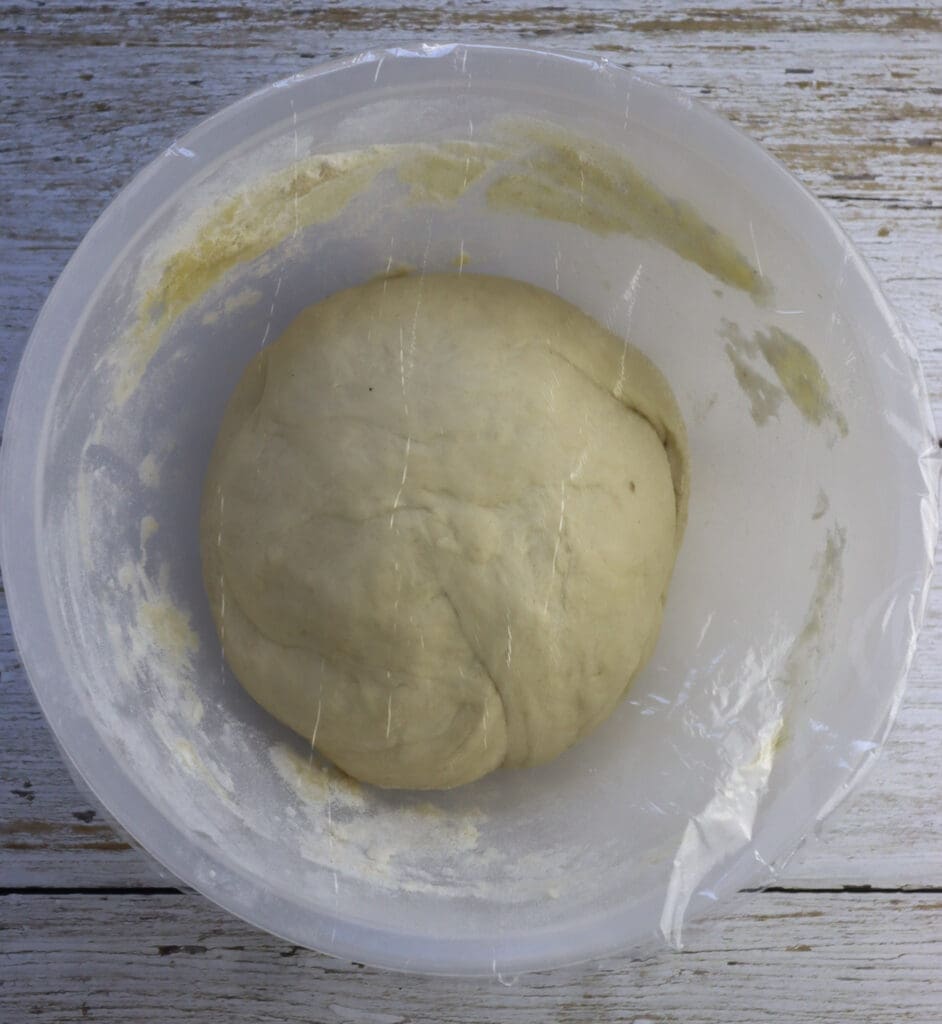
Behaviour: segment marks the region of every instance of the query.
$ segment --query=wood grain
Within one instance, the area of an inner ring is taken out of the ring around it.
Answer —
[[[545,45],[584,50],[609,57],[715,108],[757,138],[825,203],[870,262],[920,349],[937,417],[942,408],[942,17],[937,2],[713,2],[705,7],[659,0],[526,4],[518,2],[300,3],[288,2],[12,3],[0,1],[0,415],[5,410],[13,372],[43,298],[81,237],[121,185],[195,121],[251,90],[326,57],[397,42],[466,40]],[[633,962],[613,958],[588,970],[535,976],[513,986],[452,984],[382,974],[296,950],[251,929],[174,884],[109,826],[105,814],[72,784],[17,662],[5,609],[0,605],[0,893],[0,1019],[15,1021],[356,1021],[383,1024],[410,1021],[726,1021],[937,1021],[942,1003],[938,893],[823,892],[847,885],[903,889],[942,888],[942,586],[936,583],[905,703],[885,752],[852,804],[797,856],[778,880],[792,891],[751,894],[690,933],[688,952]],[[75,892],[101,886],[109,895]]]
[[[441,1024],[448,1021],[513,1024],[668,1024],[743,1024],[774,1019],[793,1024],[846,1024],[847,1020],[879,1024],[939,1020],[938,966],[942,952],[939,930],[940,896],[805,894],[803,898],[768,893],[753,913],[731,912],[695,930],[684,953],[666,953],[639,960],[612,958],[587,966],[512,979],[459,981],[389,974],[334,960],[268,938],[208,904],[183,896],[7,896],[0,900],[5,955],[0,966],[0,1018],[44,1024],[86,1020],[108,1024],[167,1021],[207,1024],[301,1024]]]

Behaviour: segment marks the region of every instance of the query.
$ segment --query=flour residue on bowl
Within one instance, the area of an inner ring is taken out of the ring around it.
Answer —
[[[810,675],[803,663],[805,658],[811,657],[818,661],[826,652],[832,633],[833,623],[839,607],[843,581],[843,561],[846,544],[846,530],[840,526],[834,526],[828,532],[824,549],[816,558],[817,574],[815,585],[802,628],[788,657],[783,675],[784,680],[791,686],[805,684],[810,681]]]
[[[778,327],[771,326],[765,334],[759,330],[755,336],[763,355],[775,373],[794,405],[807,420],[815,425],[832,424],[842,438],[847,436],[848,426],[845,416],[837,407],[831,395],[830,387],[816,358],[802,342]]]
[[[755,369],[748,356],[744,353],[742,344],[728,340],[724,347],[724,351],[732,364],[737,383],[750,402],[750,414],[756,426],[763,426],[771,418],[777,416],[785,394],[784,390]]]
[[[192,662],[200,647],[199,637],[192,627],[189,616],[174,600],[169,589],[166,568],[154,570],[148,563],[146,544],[159,528],[156,520],[150,515],[143,517],[140,528],[142,543],[141,558],[125,560],[116,573],[115,584],[130,600],[133,620],[124,624],[113,618],[107,621],[108,637],[122,676],[128,680],[150,679],[159,696],[157,711],[173,716],[179,714],[188,725],[195,726],[203,719],[204,709],[195,684]]]
[[[155,283],[145,287],[134,325],[112,362],[118,376],[113,392],[119,406],[134,392],[169,327],[182,313],[198,301],[236,267],[254,261],[307,228],[335,220],[355,198],[365,193],[381,172],[395,170],[401,184],[409,186],[409,199],[414,202],[447,202],[456,200],[504,154],[492,145],[457,141],[434,144],[421,143],[372,146],[359,150],[308,157],[249,186],[235,196],[217,203],[194,225],[188,223],[178,232],[179,240],[157,270]],[[259,293],[249,287],[223,305],[222,313],[229,315],[256,302]],[[209,324],[217,322],[221,312],[213,309],[205,315]]]
[[[762,426],[777,414],[785,396],[805,420],[813,425],[826,427],[831,440],[848,435],[848,422],[832,396],[831,389],[820,364],[808,347],[794,336],[775,325],[755,330],[750,339],[737,324],[724,320],[720,334],[726,339],[725,352],[732,365],[737,382],[750,403],[750,413],[757,426]],[[778,384],[768,376],[770,369]]]
[[[138,476],[142,485],[151,488],[156,488],[160,482],[160,468],[156,456],[152,453],[147,453],[138,465]]]
[[[816,680],[825,658],[832,648],[837,616],[839,612],[843,587],[843,562],[846,545],[846,529],[836,524],[828,531],[824,547],[816,557],[812,568],[816,572],[815,581],[801,628],[788,649],[777,677],[786,695],[782,723],[775,737],[776,750],[784,745],[790,738],[808,690]]]
[[[767,296],[769,284],[729,238],[707,222],[689,203],[670,197],[637,169],[630,160],[616,150],[579,138],[552,125],[515,121],[504,129],[502,135],[527,145],[516,168],[497,177],[487,190],[487,203],[492,209],[571,223],[600,235],[623,233],[657,242],[724,283],[747,293],[759,301]]]
[[[412,152],[407,151],[397,169],[397,176],[402,183],[410,187],[410,200],[414,202],[448,202],[458,200],[469,187],[499,161],[507,157],[505,151],[494,146],[466,141],[439,144],[435,147],[408,147]]]
[[[665,194],[621,153],[547,123],[504,118],[493,131],[497,142],[484,139],[375,145],[358,150],[308,156],[209,206],[201,217],[186,219],[164,248],[170,253],[146,268],[138,285],[140,297],[130,331],[106,360],[116,375],[112,394],[119,408],[134,392],[173,322],[238,267],[254,262],[310,227],[331,223],[389,172],[407,190],[393,202],[412,204],[450,204],[480,183],[489,210],[567,223],[599,235],[624,234],[655,242],[719,280],[761,302],[767,298],[770,285],[730,239],[702,218],[690,204]],[[257,301],[260,293],[250,287],[203,314],[203,325],[212,325]],[[793,357],[784,351],[773,356],[783,364]],[[468,260],[462,249],[457,258],[459,271]]]
[[[142,553],[145,552],[147,544],[152,537],[158,532],[159,525],[156,519],[151,515],[146,515],[141,519],[140,526],[140,542]]]
[[[389,800],[383,795],[355,781],[315,755],[304,757],[288,742],[273,745],[269,750],[269,760],[293,797],[300,848],[304,854],[323,866],[326,853],[336,875],[357,880],[368,878],[371,882],[405,892],[468,892],[461,870],[461,859],[470,855],[480,858],[488,854],[481,846],[480,826],[485,818],[480,810],[448,812],[425,800]]]
[[[303,228],[332,219],[357,195],[388,162],[388,155],[375,146],[358,152],[313,158],[275,174],[215,206],[195,227],[184,225],[184,232],[187,236],[158,269],[156,282],[145,289],[134,324],[125,344],[116,352],[114,367],[118,374],[113,395],[120,406],[133,393],[165,334],[176,318],[223,278],[233,268],[261,256]]]
[[[260,303],[264,297],[262,292],[258,288],[245,287],[234,295],[225,298],[220,308],[212,309],[203,315],[200,322],[204,325],[211,326],[216,324],[224,317],[230,317],[237,313],[250,309]]]
[[[165,597],[158,600],[145,600],[139,605],[138,619],[140,626],[152,639],[155,646],[166,656],[180,665],[199,648],[199,638],[190,626],[189,621],[182,611]]]
[[[187,776],[198,780],[209,788],[230,811],[239,813],[240,809],[234,795],[234,785],[231,777],[217,760],[208,763],[199,753],[193,743],[179,735],[172,719],[159,713],[154,718],[153,723],[155,731],[170,752],[179,769]]]
[[[464,268],[473,262],[471,255],[465,249],[462,241],[459,246],[459,253],[451,262],[451,264],[460,274]]]

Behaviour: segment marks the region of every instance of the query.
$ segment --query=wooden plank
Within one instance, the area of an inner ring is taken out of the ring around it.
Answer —
[[[8,896],[0,898],[0,1019],[52,1024],[68,1021],[228,1024],[268,1022],[316,1024],[503,1024],[511,1018],[516,1024],[680,1023],[693,1024],[744,1024],[776,1019],[795,1024],[937,1022],[942,1004],[940,895],[765,894],[760,904],[736,908],[689,933],[685,953],[665,952],[636,961],[617,956],[586,967],[505,979],[461,982],[392,974],[336,961],[268,937],[192,896]]]

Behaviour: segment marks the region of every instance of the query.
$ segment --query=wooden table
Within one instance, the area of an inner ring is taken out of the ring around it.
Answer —
[[[720,916],[690,931],[686,951],[634,961],[622,956],[582,969],[530,976],[509,987],[398,976],[328,959],[263,935],[183,889],[122,840],[70,782],[18,662],[5,609],[0,609],[0,1002],[2,1021],[289,1022],[632,1022],[857,1021],[942,1021],[942,602],[937,584],[898,724],[879,763],[850,807],[794,859],[772,889],[744,894]],[[19,355],[45,295],[83,234],[119,187],[193,122],[258,86],[340,53],[414,39],[520,42],[598,52],[716,108],[761,141],[826,203],[871,263],[919,345],[936,409],[942,402],[942,15],[937,0],[906,6],[875,0],[862,7],[850,2],[723,3],[695,7],[658,0],[623,5],[607,0],[532,7],[517,0],[392,3],[155,0],[124,4],[1,3],[0,16],[0,393],[4,406]]]

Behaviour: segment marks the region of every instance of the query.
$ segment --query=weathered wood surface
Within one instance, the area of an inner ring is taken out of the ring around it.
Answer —
[[[3,1020],[56,1024],[67,1020],[129,1024],[169,1020],[202,1024],[312,1024],[439,1024],[458,1020],[483,1024],[630,1024],[780,1021],[784,1024],[897,1024],[901,1020],[939,1021],[940,896],[808,894],[765,894],[759,906],[726,915],[694,931],[688,951],[640,960],[610,959],[585,967],[498,981],[458,981],[380,973],[326,958],[270,939],[220,911],[189,896],[11,896],[0,899],[6,961],[0,1008],[17,1008]]]
[[[404,41],[462,39],[570,47],[609,56],[718,109],[768,147],[829,207],[867,258],[919,344],[938,420],[942,411],[942,16],[938,3],[714,3],[697,7],[660,0],[533,5],[514,2],[311,3],[147,3],[0,3],[0,412],[4,411],[15,366],[42,300],[70,253],[118,187],[195,121],[250,90],[328,56]],[[941,897],[923,892],[828,893],[845,885],[942,891],[942,589],[936,584],[904,707],[885,753],[854,800],[781,874],[786,891],[754,894],[690,934],[690,953],[529,978],[513,987],[457,986],[348,967],[281,944],[224,915],[197,896],[166,891],[174,885],[118,834],[69,780],[17,662],[4,609],[0,609],[0,893],[0,1020],[327,1021],[750,1021],[939,1020],[942,1016]]]

